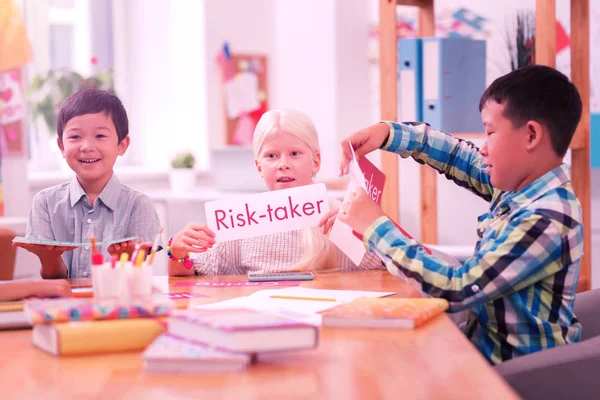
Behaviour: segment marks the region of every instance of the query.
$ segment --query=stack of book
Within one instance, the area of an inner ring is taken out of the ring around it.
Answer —
[[[259,353],[282,351],[291,351],[315,348],[318,344],[319,333],[317,327],[278,316],[245,309],[198,309],[194,310],[177,311],[171,314],[168,324],[168,332],[163,334],[149,346],[143,354],[145,366],[147,371],[194,372],[217,372],[238,370],[245,367],[258,357]]]
[[[40,349],[54,355],[71,355],[100,354],[129,351],[141,351],[167,329],[166,320],[172,309],[170,301],[162,297],[147,297],[125,302],[115,299],[76,298],[66,299],[37,299],[25,301],[25,314],[29,322],[33,327],[33,344]]]

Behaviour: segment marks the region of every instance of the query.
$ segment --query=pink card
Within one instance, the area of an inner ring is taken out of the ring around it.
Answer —
[[[188,299],[192,298],[209,297],[207,295],[199,293],[182,292],[179,292],[175,293],[168,293],[168,297],[173,300]]]
[[[240,281],[236,282],[227,282],[205,281],[182,281],[177,283],[173,286],[178,287],[232,287],[255,286],[267,286],[271,287],[286,286],[297,286],[301,283],[298,281],[281,281],[259,282]]]
[[[359,158],[358,164],[364,176],[365,180],[366,187],[366,191],[369,196],[374,201],[379,205],[381,205],[382,196],[382,192],[384,188],[386,177],[384,173],[380,170],[365,157]]]

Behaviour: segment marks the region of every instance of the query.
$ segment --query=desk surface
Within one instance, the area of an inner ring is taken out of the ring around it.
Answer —
[[[70,398],[179,399],[183,398],[258,399],[316,398],[355,399],[397,398],[415,399],[486,398],[509,399],[518,397],[447,316],[443,315],[416,330],[321,329],[320,344],[316,350],[263,355],[257,363],[240,372],[218,375],[197,375],[151,374],[144,371],[140,352],[93,356],[56,358],[34,348],[31,342],[31,331],[0,331],[0,393],[10,393],[19,398]],[[302,286],[315,288],[396,291],[398,297],[415,296],[415,291],[384,271],[318,273],[314,281],[302,282]],[[200,301],[211,302],[248,294],[258,289],[253,287],[202,288],[198,291],[209,296]],[[240,281],[241,276],[195,277],[199,280]],[[174,282],[195,278],[170,278],[171,291],[190,291],[189,287],[173,287]]]

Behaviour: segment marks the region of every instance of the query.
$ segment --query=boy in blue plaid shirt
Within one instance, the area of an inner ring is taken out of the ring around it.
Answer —
[[[582,103],[577,88],[561,73],[546,66],[529,66],[512,72],[495,80],[481,97],[480,109],[487,138],[482,148],[435,130],[424,124],[380,123],[354,133],[342,145],[343,152],[342,173],[347,172],[351,155],[347,141],[354,147],[357,156],[362,156],[378,148],[427,164],[490,203],[490,210],[478,219],[478,240],[473,255],[459,267],[454,267],[434,256],[428,255],[418,243],[403,236],[363,190],[357,190],[341,208],[339,218],[363,236],[365,248],[379,255],[393,275],[416,286],[428,295],[447,299],[453,312],[469,309],[467,335],[492,364],[559,345],[580,341],[581,326],[573,312],[583,245],[582,210],[571,184],[569,168],[562,161],[581,117]]]

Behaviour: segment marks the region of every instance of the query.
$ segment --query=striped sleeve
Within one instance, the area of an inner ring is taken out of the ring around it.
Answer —
[[[475,254],[459,267],[454,267],[438,258],[427,254],[420,244],[403,236],[387,217],[380,217],[365,231],[364,240],[366,245],[380,256],[392,274],[411,283],[418,282],[424,293],[449,300],[451,311],[458,311],[500,298],[505,295],[519,290],[558,272],[564,265],[561,260],[563,239],[557,225],[544,215],[532,213],[524,213],[519,217],[513,219],[497,237],[489,239]]]
[[[386,122],[390,129],[389,137],[382,149],[391,152],[397,153],[403,158],[411,157],[421,164],[427,164],[460,186],[469,189],[480,197],[487,201],[491,201],[495,190],[490,181],[489,177],[484,168],[483,159],[477,147],[472,143],[433,129],[429,125],[422,123],[414,124]]]

